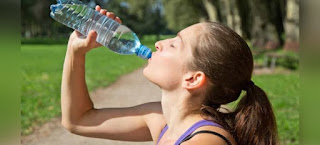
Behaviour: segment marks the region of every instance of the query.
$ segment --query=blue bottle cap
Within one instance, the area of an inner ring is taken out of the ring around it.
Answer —
[[[151,49],[145,46],[146,45],[141,45],[140,48],[137,49],[136,54],[138,56],[144,59],[148,59],[151,58],[152,54],[152,53]]]

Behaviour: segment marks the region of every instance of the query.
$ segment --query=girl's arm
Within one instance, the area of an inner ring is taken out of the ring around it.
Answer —
[[[117,108],[95,109],[89,95],[85,80],[85,54],[92,49],[100,46],[102,46],[95,41],[97,36],[96,32],[92,31],[89,34],[87,38],[83,38],[79,32],[75,31],[70,35],[67,51],[65,58],[63,69],[61,96],[62,125],[71,132],[77,134],[85,136],[128,141],[144,141],[157,140],[161,130],[165,124],[162,115],[161,104],[158,102],[145,104],[128,108]],[[95,9],[121,23],[121,20],[112,13],[106,13],[106,10],[102,10],[98,5]]]

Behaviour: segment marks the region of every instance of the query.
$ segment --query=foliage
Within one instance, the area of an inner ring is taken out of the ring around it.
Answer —
[[[150,1],[148,0],[135,1],[129,0],[105,0],[103,1],[97,1],[96,5],[97,4],[101,5],[105,9],[111,12],[113,12],[122,19],[124,25],[126,25],[137,33],[139,36],[147,34],[159,34],[162,32],[169,31],[166,29],[166,24],[163,17],[163,14],[161,14],[162,5],[161,1],[157,0]],[[33,37],[46,36],[53,37],[51,36],[58,37],[62,35],[69,34],[72,30],[69,28],[52,19],[49,15],[50,11],[49,6],[56,2],[49,3],[49,1],[32,0],[30,1],[22,1],[22,28],[21,35],[28,38]],[[86,0],[82,0],[83,3],[93,5],[93,1]]]
[[[299,29],[298,24],[299,18],[295,15],[290,15],[299,13],[298,5],[297,1],[288,1],[292,7],[288,7],[286,0],[272,0],[268,1],[264,0],[245,1],[229,0],[140,0],[104,0],[100,1],[96,0],[81,0],[85,3],[91,6],[98,4],[107,9],[113,12],[123,20],[123,24],[128,26],[140,36],[148,34],[172,34],[172,32],[177,32],[193,24],[203,21],[209,20],[209,16],[216,15],[216,20],[228,26],[247,39],[251,41],[253,46],[268,49],[275,49],[282,46],[283,44],[287,44],[286,40],[292,40],[297,43],[298,36],[296,36]],[[49,5],[55,2],[37,0],[30,0],[26,1],[22,1],[21,20],[22,28],[21,35],[24,37],[41,37],[46,36],[53,37],[70,33],[71,29],[51,19],[49,15]],[[289,47],[299,47],[298,46],[287,46]],[[287,38],[283,39],[284,34]]]
[[[65,39],[69,37],[56,37],[52,38],[48,37],[36,37],[34,38],[29,39],[25,38],[21,38],[21,44],[67,44],[68,40],[69,39]]]
[[[299,57],[298,53],[289,51],[282,51],[282,52],[285,57],[282,58],[277,61],[277,65],[281,66],[285,68],[287,68],[291,70],[297,70],[299,66]]]
[[[254,48],[256,49],[252,49],[252,50],[254,57],[254,62],[259,65],[261,65],[259,66],[266,65],[266,62],[268,66],[270,65],[272,60],[269,57],[268,61],[266,61],[266,57],[269,55],[275,55],[279,56],[276,60],[276,66],[279,67],[285,68],[291,70],[298,70],[299,66],[299,54],[296,52],[290,51],[286,51],[282,49],[280,49],[269,51],[265,51],[260,49]]]
[[[163,2],[165,10],[165,18],[167,22],[169,28],[177,32],[195,23],[199,22],[200,18],[204,16],[206,17],[206,13],[205,13],[203,8],[202,1],[184,0],[163,0]]]
[[[159,35],[160,34],[165,30],[166,24],[164,20],[163,15],[161,12],[162,4],[160,0],[138,0],[140,1],[132,0],[126,0],[129,5],[129,13],[136,16],[137,18],[135,29],[139,36],[140,35],[151,34],[155,34]]]

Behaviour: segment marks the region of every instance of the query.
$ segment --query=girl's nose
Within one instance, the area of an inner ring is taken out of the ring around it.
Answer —
[[[155,43],[155,47],[157,51],[161,51],[162,49],[162,47],[159,41]]]

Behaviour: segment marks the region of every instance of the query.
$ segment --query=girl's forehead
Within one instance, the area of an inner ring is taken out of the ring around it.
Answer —
[[[188,27],[180,31],[179,34],[183,41],[184,45],[184,47],[192,47],[192,45],[198,43],[195,41],[199,40],[197,38],[200,36],[203,31],[203,29],[204,29],[202,24],[198,23],[199,24],[195,24]]]
[[[182,41],[182,49],[183,55],[182,53],[184,59],[188,60],[192,59],[192,52],[194,45],[195,45],[199,42],[196,41],[199,39],[197,39],[203,30],[203,26],[199,24],[195,24],[195,25],[190,26],[180,31],[178,35],[181,37]]]
[[[188,27],[180,31],[180,35],[183,37],[190,37],[188,38],[192,37],[190,38],[194,37],[193,38],[198,36],[203,30],[203,24],[199,23],[197,24],[195,24]]]

